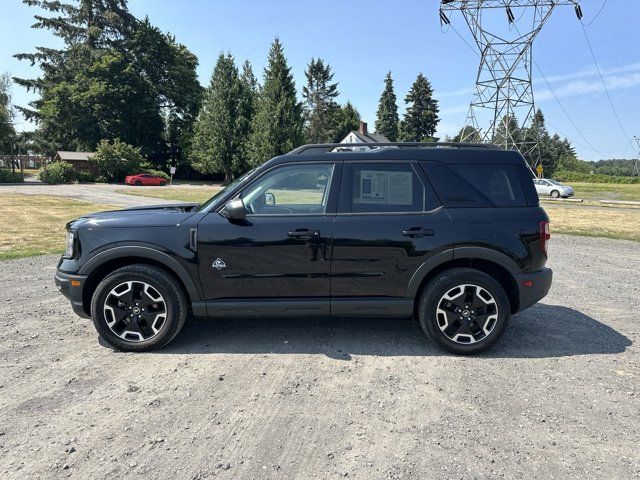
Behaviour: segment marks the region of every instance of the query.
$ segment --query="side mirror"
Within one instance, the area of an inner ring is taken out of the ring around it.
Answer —
[[[238,198],[226,202],[224,209],[224,212],[227,219],[232,220],[244,220],[246,217],[246,211],[244,203],[242,199]]]
[[[265,195],[265,205],[268,206],[275,206],[276,204],[276,198],[274,194],[270,192],[266,192]]]

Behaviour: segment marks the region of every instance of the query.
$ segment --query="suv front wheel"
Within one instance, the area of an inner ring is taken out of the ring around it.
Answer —
[[[91,304],[92,319],[99,334],[110,346],[122,351],[148,351],[161,348],[171,341],[180,331],[186,319],[187,305],[184,294],[176,279],[163,270],[152,266],[139,264],[124,267],[114,271],[100,282],[94,293]]]
[[[428,283],[424,289],[420,299],[418,314],[422,328],[429,338],[442,348],[457,354],[472,354],[481,352],[489,348],[498,341],[504,332],[510,316],[510,306],[506,293],[499,283],[490,276],[478,270],[467,268],[457,268],[442,272]]]

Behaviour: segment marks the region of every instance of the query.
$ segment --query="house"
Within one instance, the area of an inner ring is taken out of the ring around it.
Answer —
[[[76,171],[97,174],[97,167],[95,163],[91,161],[91,158],[94,154],[94,152],[83,152],[61,151],[57,151],[54,157],[54,161],[58,162],[62,161],[70,164],[74,167]]]
[[[359,129],[356,131],[352,131],[339,143],[354,143],[358,144],[377,143],[391,143],[384,135],[377,133],[369,133],[368,131],[366,122],[360,122]],[[351,150],[368,150],[371,148],[379,148],[377,147],[367,147],[363,145],[363,147],[351,147]]]

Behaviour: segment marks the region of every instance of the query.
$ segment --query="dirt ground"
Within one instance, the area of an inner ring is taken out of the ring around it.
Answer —
[[[0,476],[4,479],[62,478],[95,479],[131,478],[176,479],[321,479],[344,478],[376,479],[589,478],[623,479],[640,478],[640,413],[639,297],[640,246],[632,242],[555,235],[551,242],[551,265],[555,271],[555,284],[544,302],[515,316],[504,338],[490,353],[476,357],[453,357],[438,350],[424,338],[415,322],[396,320],[193,320],[168,348],[151,354],[121,354],[101,345],[90,321],[77,318],[52,283],[56,257],[47,256],[0,262]]]

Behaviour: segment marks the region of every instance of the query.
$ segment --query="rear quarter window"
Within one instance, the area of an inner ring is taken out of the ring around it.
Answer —
[[[525,207],[527,203],[519,177],[519,165],[476,163],[454,164],[445,165],[439,162],[432,161],[424,163],[425,169],[438,195],[446,207]]]

